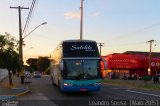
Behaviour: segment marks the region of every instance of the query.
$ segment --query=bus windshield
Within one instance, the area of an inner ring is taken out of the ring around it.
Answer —
[[[100,61],[97,59],[69,59],[64,61],[65,65],[64,75],[65,75],[64,77],[68,79],[92,79],[99,78],[101,77],[100,70]]]

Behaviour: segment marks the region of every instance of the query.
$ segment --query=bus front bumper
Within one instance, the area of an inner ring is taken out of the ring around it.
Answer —
[[[95,85],[91,86],[64,86],[62,87],[62,91],[67,92],[80,92],[91,91],[91,92],[95,91],[99,91],[101,89],[101,85]]]

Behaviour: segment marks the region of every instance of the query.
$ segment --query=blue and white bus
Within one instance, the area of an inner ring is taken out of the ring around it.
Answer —
[[[50,57],[50,72],[53,85],[57,85],[63,93],[64,92],[70,92],[89,91],[99,91],[101,87],[102,74],[101,71],[101,64],[102,60],[104,62],[101,58],[99,54],[98,48],[96,42],[91,40],[67,40],[63,41],[57,46],[53,52]]]

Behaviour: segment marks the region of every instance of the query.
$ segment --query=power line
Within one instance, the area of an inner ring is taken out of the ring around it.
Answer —
[[[138,42],[134,42],[124,43],[120,43],[108,44],[108,48],[109,47],[122,46],[120,47],[124,46],[122,47],[134,45],[144,44],[146,42],[144,41],[140,41]]]
[[[23,30],[23,35],[25,35],[27,33],[28,27],[30,23],[34,9],[34,8],[36,4],[37,3],[39,2],[35,2],[38,0],[33,0],[30,8],[30,11],[29,11],[27,19]]]
[[[136,31],[131,32],[121,35],[120,35],[116,37],[114,37],[106,41],[116,40],[125,39],[123,38],[134,37],[130,35],[135,35],[142,32],[147,31],[150,29],[154,28],[155,27],[160,26],[160,22],[157,23],[146,27],[145,27]]]
[[[24,33],[27,28],[29,24],[32,13],[34,5],[36,0],[33,0],[30,8],[26,22],[23,30],[23,35]]]

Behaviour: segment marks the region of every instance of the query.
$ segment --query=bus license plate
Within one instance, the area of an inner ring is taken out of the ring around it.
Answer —
[[[83,88],[81,88],[80,91],[87,91],[87,89]]]

